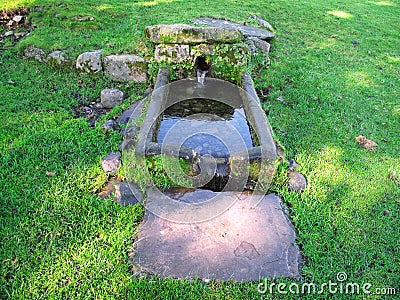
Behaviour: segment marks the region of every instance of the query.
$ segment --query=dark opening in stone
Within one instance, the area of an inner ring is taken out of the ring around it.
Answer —
[[[206,60],[207,59],[203,56],[200,56],[196,58],[195,64],[197,69],[201,71],[209,71],[211,68],[211,63],[207,63]]]

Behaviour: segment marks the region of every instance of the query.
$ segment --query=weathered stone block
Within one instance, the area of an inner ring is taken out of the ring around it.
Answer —
[[[166,44],[160,44],[156,46],[155,53],[155,60],[158,61],[162,61],[162,60],[175,62],[179,62],[187,60],[189,57],[189,45],[185,45],[173,44],[174,45]]]
[[[76,68],[85,72],[90,73],[96,73],[102,71],[101,56],[101,50],[97,50],[99,51],[86,52],[79,55],[76,62]]]
[[[104,67],[106,74],[114,79],[119,80],[128,80],[136,82],[143,82],[147,81],[147,62],[143,58],[133,55],[124,54],[126,55],[112,55],[104,57],[103,61]]]
[[[173,44],[171,43],[185,44],[208,43],[233,43],[242,41],[243,36],[240,31],[233,29],[210,27],[196,27],[183,24],[176,24],[166,25],[162,24],[160,25],[150,26],[146,27],[145,32],[149,39],[153,42],[159,44],[166,43]]]

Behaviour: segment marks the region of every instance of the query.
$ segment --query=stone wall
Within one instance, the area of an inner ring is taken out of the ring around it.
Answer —
[[[219,19],[207,18],[199,18],[193,22],[204,27],[191,26],[184,24],[154,25],[145,28],[145,35],[154,45],[154,55],[146,58],[131,54],[125,54],[102,56],[102,50],[96,50],[80,54],[75,61],[65,57],[62,51],[55,51],[47,55],[44,50],[31,45],[24,50],[24,57],[51,64],[56,67],[75,68],[82,72],[104,74],[116,80],[140,82],[146,82],[149,78],[149,63],[160,63],[172,65],[176,65],[176,69],[193,69],[188,71],[195,75],[194,71],[197,57],[202,57],[218,71],[218,67],[228,73],[231,69],[235,72],[237,68],[246,64],[246,55],[260,53],[268,56],[270,45],[267,41],[274,38],[273,34],[266,30]]]

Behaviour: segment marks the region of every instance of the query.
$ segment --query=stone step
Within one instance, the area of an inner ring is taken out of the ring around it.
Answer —
[[[135,265],[143,271],[163,277],[182,278],[199,278],[205,280],[217,279],[222,280],[247,281],[257,280],[264,277],[299,277],[300,252],[295,244],[296,235],[292,225],[284,212],[281,199],[274,194],[257,196],[249,193],[226,192],[218,193],[202,190],[193,191],[175,191],[168,196],[175,195],[174,199],[167,200],[152,191],[147,193],[146,213],[135,243],[134,254]]]

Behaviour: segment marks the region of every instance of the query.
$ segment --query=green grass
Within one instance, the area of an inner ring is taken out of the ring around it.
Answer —
[[[129,102],[137,100],[146,86],[116,83],[101,77],[92,77],[67,70],[61,71],[39,63],[23,60],[18,54],[23,47],[32,43],[48,52],[62,48],[72,59],[84,51],[102,48],[108,53],[134,53],[146,56],[151,55],[151,47],[143,37],[143,27],[157,23],[186,23],[196,17],[207,15],[227,18],[242,22],[254,14],[261,15],[275,27],[277,37],[272,46],[270,67],[252,74],[257,87],[274,86],[262,103],[269,111],[269,120],[276,136],[286,149],[286,157],[295,159],[308,179],[309,187],[303,194],[289,193],[282,186],[280,192],[289,208],[304,258],[301,280],[277,279],[277,283],[305,282],[319,284],[335,280],[337,272],[347,272],[349,282],[361,283],[368,282],[374,287],[394,287],[400,292],[399,218],[400,181],[389,174],[400,173],[400,40],[400,1],[248,1],[126,1],[65,1],[2,0],[0,8],[11,8],[23,5],[44,7],[29,15],[35,30],[13,48],[7,41],[0,45],[0,119],[1,156],[0,181],[1,216],[0,223],[0,297],[17,299],[56,298],[209,299],[260,299],[256,283],[209,282],[150,278],[140,278],[132,273],[130,261],[132,242],[143,214],[141,207],[121,207],[94,194],[108,178],[101,168],[101,158],[109,151],[116,150],[121,138],[118,133],[103,134],[98,126],[92,129],[85,119],[75,118],[71,105],[85,105],[98,99],[102,88],[119,87],[131,96]],[[379,143],[375,153],[358,147],[355,137],[361,134]],[[340,294],[330,295],[309,295],[309,299],[321,298],[350,299],[349,295]],[[280,295],[276,293],[264,298],[297,299],[300,295]],[[94,21],[75,22],[73,16],[94,16]],[[384,296],[362,295],[366,298],[385,300]],[[287,105],[275,100],[282,96]],[[54,177],[47,176],[45,172],[54,172]]]

